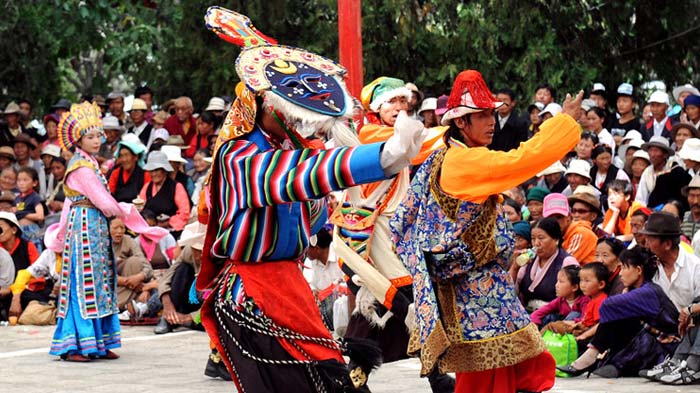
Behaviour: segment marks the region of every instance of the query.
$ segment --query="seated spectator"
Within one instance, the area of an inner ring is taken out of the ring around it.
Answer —
[[[133,134],[125,135],[125,140],[119,141],[115,154],[116,160],[116,166],[109,178],[109,188],[116,201],[130,203],[138,196],[140,191],[146,183],[150,182],[150,175],[142,169],[145,161],[146,147],[137,140],[132,140]]]
[[[193,321],[198,318],[198,314],[201,304],[190,301],[190,292],[196,277],[199,273],[201,266],[201,251],[203,247],[206,226],[198,223],[192,223],[187,226],[180,241],[183,251],[160,281],[158,290],[163,309],[162,316],[154,330],[154,334],[162,334],[170,332],[179,325],[192,325]]]
[[[184,156],[189,159],[192,159],[197,151],[203,149],[210,150],[209,137],[215,133],[221,122],[221,118],[212,112],[204,112],[196,119],[197,128],[197,132],[190,142],[187,149],[184,152]]]
[[[0,173],[0,189],[4,192],[10,192],[13,194],[18,195],[19,193],[17,189],[17,170],[13,167],[9,167],[4,169]]]
[[[590,176],[592,180],[592,184],[601,192],[601,203],[603,207],[603,211],[607,209],[607,202],[606,191],[609,184],[615,180],[624,180],[629,181],[629,178],[625,172],[612,165],[612,150],[606,145],[598,145],[592,152],[592,157],[594,164],[590,172]]]
[[[561,229],[563,236],[562,248],[582,265],[595,261],[597,235],[592,231],[591,222],[583,220],[573,220],[570,213],[569,201],[563,194],[557,193],[546,195],[544,200],[543,217],[552,217],[556,219]]]
[[[61,149],[57,145],[50,144],[42,148],[40,158],[42,162],[42,167],[41,169],[45,172],[43,177],[46,184],[40,185],[40,189],[44,189],[46,193],[40,195],[42,199],[46,199],[55,187],[56,181],[53,174],[51,170],[51,164],[53,159],[61,156]]]
[[[15,273],[27,268],[37,260],[40,254],[34,243],[22,239],[22,232],[21,227],[14,213],[0,212],[0,247],[7,251],[12,257],[14,263]],[[39,293],[45,291],[45,284],[38,282],[32,287],[32,291]],[[52,288],[48,288],[48,293],[50,293]]]
[[[632,237],[632,233],[630,223],[630,219],[636,210],[643,207],[639,202],[632,199],[632,190],[631,185],[628,181],[622,180],[614,180],[608,187],[608,197],[609,209],[607,210],[601,227],[607,234],[615,236],[622,241],[631,241]]]
[[[522,220],[522,207],[515,200],[508,197],[505,197],[503,205],[503,208],[510,222],[514,223]]]
[[[145,201],[144,208],[150,210],[157,216],[161,214],[166,214],[170,216],[169,223],[170,227],[176,232],[182,231],[189,217],[190,209],[189,198],[185,189],[181,184],[171,179],[169,173],[174,170],[168,161],[168,157],[165,153],[158,151],[150,152],[144,169],[150,173],[151,181],[145,184],[139,193],[139,197]]]
[[[127,128],[127,132],[136,136],[141,143],[145,146],[148,142],[150,138],[150,135],[153,129],[152,125],[148,123],[146,115],[149,110],[149,108],[144,100],[137,98],[133,100],[129,114],[134,126]]]
[[[15,214],[21,227],[23,239],[33,242],[39,251],[43,243],[41,238],[40,227],[44,225],[45,211],[40,195],[36,191],[38,188],[39,177],[36,170],[31,167],[23,167],[19,169],[17,177],[17,185],[19,193],[15,201],[16,210]]]
[[[682,214],[687,208],[685,205],[685,199],[682,193],[682,189],[689,184],[692,178],[688,172],[682,166],[676,165],[671,168],[657,175],[655,186],[649,195],[648,202],[648,206],[654,208],[658,207],[666,203],[670,200],[680,201],[682,206]]]
[[[126,234],[126,228],[123,222],[120,218],[116,217],[111,219],[110,224],[110,233],[112,240],[112,245],[113,251],[117,264],[117,289],[118,305],[119,309],[123,311],[119,316],[119,320],[130,320],[133,316],[127,309],[127,305],[138,298],[143,291],[144,284],[150,280],[152,276],[152,271],[151,267],[138,244],[135,240]]]
[[[700,299],[694,299],[693,303],[680,311],[678,331],[682,333],[682,339],[671,358],[668,358],[663,362],[651,369],[640,371],[639,375],[646,378],[655,380],[666,384],[681,385],[686,385],[696,383],[700,378]]]
[[[161,152],[165,153],[168,158],[168,160],[173,169],[173,171],[169,173],[169,177],[173,180],[183,185],[185,189],[190,197],[194,191],[194,184],[192,179],[186,174],[184,168],[189,162],[181,156],[181,151],[184,147],[169,144],[161,147]]]
[[[204,149],[200,149],[194,154],[193,159],[193,167],[187,174],[196,185],[199,179],[205,177],[209,170],[212,161],[206,159],[211,158],[208,150]]]
[[[592,161],[591,157],[593,149],[600,143],[598,137],[594,132],[587,131],[582,134],[578,144],[574,149],[576,153],[576,159],[584,161],[590,165],[592,165]]]
[[[0,146],[0,170],[4,170],[5,168],[12,167],[16,161],[13,147],[7,146]]]
[[[57,127],[60,121],[59,115],[54,114],[48,114],[44,116],[43,121],[44,127],[46,131],[46,140],[42,144],[42,148],[43,148],[49,145],[54,145],[60,148],[57,132]]]
[[[535,223],[531,231],[532,241],[536,255],[535,259],[525,266],[518,268],[516,286],[519,290],[519,297],[526,308],[533,311],[550,302],[556,298],[556,292],[555,288],[558,271],[563,267],[571,265],[578,265],[577,260],[560,247],[562,239],[561,229],[556,219],[551,217],[541,219]]]
[[[592,185],[583,185],[576,188],[575,192],[568,197],[571,216],[574,221],[587,221],[591,223],[593,232],[599,237],[605,236],[605,232],[597,226],[601,221],[602,213],[600,209],[600,201],[596,194],[597,190]]]
[[[514,251],[523,251],[531,248],[531,227],[528,221],[519,221],[512,224],[515,237],[515,242]]]
[[[162,271],[166,270],[172,265],[172,261],[178,258],[180,252],[180,248],[172,235],[168,234],[159,241],[157,245],[153,244],[152,240],[139,236],[135,239],[141,247],[157,276],[162,275]],[[143,210],[141,213],[142,216],[150,226],[154,226],[158,225],[155,214],[149,210]]]
[[[203,113],[210,113],[220,117],[226,109],[226,103],[224,99],[220,97],[211,97]]]
[[[546,189],[538,187],[533,187],[528,191],[526,201],[527,208],[530,213],[530,221],[536,221],[542,218],[543,210],[543,203],[544,199],[550,192]]]
[[[664,138],[668,141],[670,138],[670,129],[678,122],[669,117],[666,112],[669,106],[669,99],[668,94],[662,91],[654,91],[651,95],[648,101],[650,108],[652,118],[642,125],[640,131],[645,141],[651,141],[651,138],[656,137]]]
[[[617,239],[607,237],[609,238],[602,238],[598,240],[595,255],[595,260],[602,263],[608,270],[610,274],[609,277],[606,292],[609,296],[617,295],[623,292],[625,286],[620,276],[621,264],[619,257],[625,248],[623,243]]]
[[[677,153],[676,157],[678,161],[687,171],[690,176],[693,177],[700,174],[700,139],[696,138],[689,138],[683,142],[683,148]]]
[[[12,293],[12,299],[10,313],[19,317],[23,311],[32,300],[36,300],[40,302],[45,303],[53,299],[55,300],[58,294],[58,288],[54,286],[59,279],[58,272],[60,268],[61,255],[47,249],[42,252],[35,262],[25,269],[18,271],[15,280],[11,287]],[[43,289],[37,291],[37,288],[41,285]]]
[[[605,127],[607,115],[606,111],[598,107],[593,107],[587,111],[587,117],[589,129],[591,132],[595,133],[599,141],[598,146],[602,145],[610,147],[611,154],[615,151],[615,142],[613,137]]]
[[[539,127],[542,121],[539,115],[544,109],[544,104],[540,102],[536,102],[529,105],[527,109],[529,117],[528,138],[532,137],[534,135],[539,131]]]
[[[164,124],[164,128],[167,129],[170,135],[177,135],[182,137],[187,146],[196,134],[196,120],[193,115],[194,107],[191,99],[185,96],[181,96],[174,101],[175,113],[166,120]]]
[[[565,320],[572,321],[582,316],[583,311],[590,300],[587,296],[584,296],[580,289],[580,279],[579,275],[580,267],[576,266],[567,266],[559,270],[557,277],[557,282],[555,287],[557,298],[546,305],[540,308],[531,314],[531,321],[541,327],[542,327],[554,321]]]
[[[654,212],[650,216],[644,228],[641,232],[645,237],[645,246],[651,250],[657,257],[659,261],[659,270],[652,281],[660,286],[679,310],[688,306],[696,298],[700,297],[700,258],[680,247],[680,225],[678,219],[672,215],[664,212]]]
[[[15,208],[15,198],[16,200],[15,194],[11,192],[3,191],[0,195],[0,211],[5,212],[14,213],[16,209]]]
[[[152,151],[160,150],[161,147],[166,144],[169,137],[168,131],[163,128],[154,129],[146,146],[148,154]]]
[[[0,248],[0,321],[7,321],[12,298],[11,285],[14,281],[15,277],[15,269],[14,262],[11,256],[4,248]]]
[[[628,175],[629,176],[631,172],[630,167],[632,156],[636,151],[640,150],[642,145],[644,142],[638,131],[633,130],[624,136],[620,143],[621,143],[618,147],[616,155],[614,159],[614,164],[619,168],[623,168]]]
[[[54,186],[47,197],[46,202],[50,214],[56,214],[62,211],[65,198],[64,190],[63,187],[65,175],[67,167],[66,162],[62,157],[55,157],[51,163],[51,171],[54,178]],[[48,225],[47,221],[46,225]]]
[[[596,370],[595,374],[609,378],[624,376],[637,375],[641,368],[647,368],[657,364],[672,353],[676,345],[675,341],[668,338],[677,334],[678,311],[662,289],[652,281],[658,270],[656,260],[652,253],[640,246],[622,253],[620,257],[622,263],[621,278],[628,292],[605,299],[600,306],[600,322],[597,330],[585,352],[570,365],[556,368],[571,375],[578,375],[596,368],[598,355],[605,354],[604,365]]]
[[[537,174],[537,178],[542,178],[538,181],[537,186],[548,190],[553,193],[560,193],[565,190],[568,185],[568,181],[564,175],[566,168],[559,160],[543,171]]]
[[[671,156],[670,160],[680,165],[685,168],[685,164],[683,158],[679,154],[683,147],[686,140],[691,139],[696,139],[700,138],[700,132],[696,128],[689,124],[684,123],[680,123],[673,126],[670,132],[672,141],[671,148],[675,151],[675,155]]]
[[[668,140],[664,137],[660,136],[654,136],[646,143],[642,144],[642,149],[648,153],[651,165],[645,169],[641,176],[638,188],[634,199],[644,206],[654,206],[648,204],[650,194],[655,188],[658,175],[672,169],[668,158],[676,153],[670,148]]]
[[[645,237],[641,232],[644,228],[651,212],[648,208],[640,208],[632,214],[630,225],[632,230],[633,238],[627,248],[630,249],[637,245],[645,246]]]
[[[629,175],[631,183],[633,187],[633,191],[636,201],[636,196],[638,192],[638,188],[643,175],[645,171],[651,164],[650,158],[648,152],[641,150],[637,150],[639,151],[634,152],[630,161],[630,171]]]
[[[120,122],[116,117],[108,115],[102,119],[105,137],[104,141],[97,155],[101,163],[108,160],[112,160],[116,151],[118,143],[121,139],[122,134],[124,129]]]
[[[16,161],[13,168],[18,171],[23,167],[30,167],[36,169],[38,176],[38,183],[39,189],[36,191],[41,195],[45,194],[45,189],[40,188],[47,183],[44,178],[45,174],[41,160],[36,160],[32,158],[37,146],[36,144],[30,136],[26,134],[21,134],[14,139],[14,152],[16,157]]]
[[[591,165],[586,161],[579,159],[572,159],[566,172],[565,173],[569,186],[561,193],[569,197],[577,187],[590,184],[591,180]],[[594,188],[596,197],[600,198],[600,191]]]
[[[418,112],[418,116],[422,118],[425,127],[430,128],[438,126],[437,117],[435,113],[437,106],[437,98],[433,97],[429,97],[424,99]]]

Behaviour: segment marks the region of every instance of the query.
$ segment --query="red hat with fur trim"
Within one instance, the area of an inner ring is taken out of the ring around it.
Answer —
[[[487,86],[482,77],[481,73],[475,70],[465,70],[458,75],[453,86],[447,105],[448,110],[443,116],[441,121],[442,125],[449,125],[450,121],[468,114],[490,109],[496,109],[505,104],[497,100]]]

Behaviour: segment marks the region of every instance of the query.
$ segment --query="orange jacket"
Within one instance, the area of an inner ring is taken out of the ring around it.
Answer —
[[[584,265],[595,260],[595,254],[598,238],[592,230],[592,224],[588,221],[572,221],[564,235],[563,244],[562,246],[568,253],[576,258],[580,265]]]

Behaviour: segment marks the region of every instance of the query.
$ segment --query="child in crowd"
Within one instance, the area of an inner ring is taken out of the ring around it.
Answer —
[[[597,262],[593,262],[582,267],[580,274],[580,287],[584,295],[588,296],[590,300],[584,310],[583,318],[574,327],[582,330],[575,338],[580,342],[589,340],[596,332],[600,318],[599,310],[602,303],[607,297],[605,291],[610,273],[603,263]]]
[[[40,234],[40,226],[43,224],[45,213],[41,198],[37,192],[37,188],[39,184],[39,177],[37,172],[34,168],[25,166],[19,169],[17,176],[17,187],[20,193],[16,198],[16,216],[20,224],[23,238],[34,243],[40,252],[42,248],[42,240]]]
[[[621,265],[619,258],[620,254],[624,251],[624,244],[615,238],[608,237],[599,239],[596,246],[595,260],[602,263],[608,270],[610,274],[606,293],[610,296],[616,295],[622,293],[625,288],[625,286],[620,277]]]
[[[590,299],[582,294],[580,287],[580,279],[579,275],[580,267],[574,265],[563,267],[558,273],[557,278],[557,282],[555,286],[557,298],[534,312],[531,316],[531,321],[539,326],[547,325],[550,322],[558,320],[573,320],[580,317]]]
[[[571,333],[575,335],[578,342],[580,350],[585,350],[587,342],[595,335],[600,317],[599,310],[602,303],[607,297],[605,290],[609,276],[609,271],[601,262],[593,262],[583,266],[579,272],[580,281],[579,285],[583,295],[587,296],[590,300],[584,308],[582,316],[572,321],[567,321],[553,322],[545,326],[542,330],[551,330],[557,333]]]

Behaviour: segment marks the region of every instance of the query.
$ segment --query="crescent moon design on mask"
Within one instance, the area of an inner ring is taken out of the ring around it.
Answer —
[[[297,73],[297,67],[292,63],[287,62],[283,60],[278,59],[274,61],[274,65],[271,66],[271,68],[283,74],[290,75]]]

